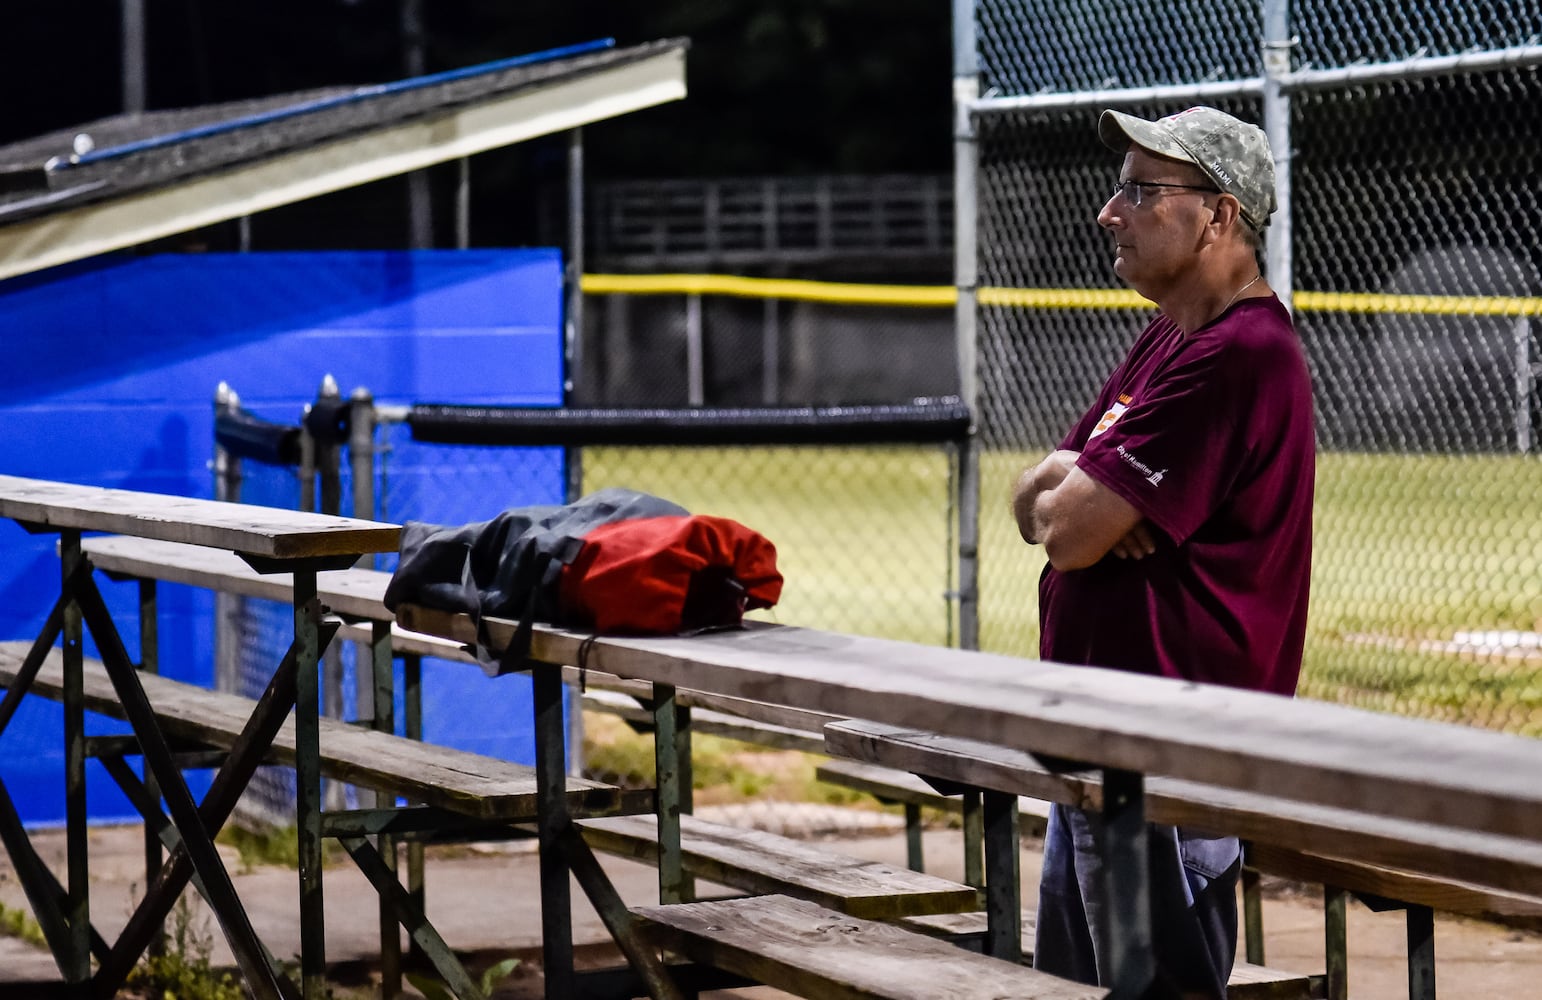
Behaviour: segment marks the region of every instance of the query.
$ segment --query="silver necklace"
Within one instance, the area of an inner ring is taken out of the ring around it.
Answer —
[[[1261,271],[1255,277],[1238,289],[1233,294],[1227,301],[1217,315],[1223,314],[1237,299],[1241,294],[1261,279]]]

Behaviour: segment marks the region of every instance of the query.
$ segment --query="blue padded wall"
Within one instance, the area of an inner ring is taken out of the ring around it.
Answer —
[[[382,403],[419,401],[556,406],[562,400],[561,261],[556,249],[371,252],[124,257],[61,268],[0,283],[0,335],[8,360],[0,369],[0,473],[200,497],[212,497],[212,399],[219,381],[231,383],[248,409],[268,419],[295,424],[326,374],[333,374],[344,393],[363,385]],[[425,668],[428,738],[516,759],[530,757],[528,682],[520,678],[484,679],[473,668],[441,664]],[[59,823],[63,816],[61,714],[54,703],[30,697],[0,739],[0,773],[28,824]],[[0,639],[31,639],[58,592],[54,535],[31,536],[7,521],[0,524]],[[159,596],[163,674],[206,684],[212,682],[212,597],[199,589],[163,585]],[[538,462],[544,472],[485,498],[456,496],[456,507],[486,518],[509,505],[561,500],[561,461]],[[93,818],[127,817],[132,811],[94,763],[88,778]],[[102,584],[131,651],[137,649],[132,586]],[[109,720],[95,718],[92,732],[117,731]]]

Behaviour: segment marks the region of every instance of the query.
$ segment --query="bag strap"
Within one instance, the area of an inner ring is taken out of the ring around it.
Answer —
[[[507,646],[497,659],[498,675],[529,670],[528,658],[533,639],[533,627],[539,606],[541,583],[553,558],[553,553],[542,551],[535,556],[532,571],[534,583],[530,586],[525,608],[515,632]],[[480,613],[477,617],[478,642],[485,649],[490,648],[489,636]]]

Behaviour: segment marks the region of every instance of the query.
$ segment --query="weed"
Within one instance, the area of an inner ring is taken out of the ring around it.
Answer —
[[[41,927],[33,917],[24,910],[9,908],[0,902],[0,934],[21,939],[38,947],[46,947],[46,940]]]
[[[243,867],[248,870],[260,865],[274,865],[294,869],[298,869],[298,847],[297,832],[294,826],[270,827],[260,831],[229,825],[220,831],[216,842],[237,848]],[[328,864],[338,859],[341,849],[334,841],[323,841],[323,863]]]
[[[456,1000],[455,996],[446,984],[435,978],[424,974],[408,973],[405,978],[429,1000]],[[508,977],[520,963],[519,958],[508,958],[488,968],[481,977],[479,985],[482,996],[490,996],[499,982]]]
[[[243,1000],[244,991],[231,973],[214,969],[211,965],[212,938],[205,919],[197,921],[187,898],[182,897],[173,911],[170,930],[163,953],[148,955],[129,975],[126,986],[149,1000]]]

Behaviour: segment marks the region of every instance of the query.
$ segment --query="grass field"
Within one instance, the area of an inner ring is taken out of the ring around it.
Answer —
[[[1542,462],[1535,457],[1326,454],[1319,457],[1312,600],[1302,695],[1542,736],[1542,649],[1438,649],[1460,632],[1542,632]],[[786,623],[940,644],[951,641],[952,548],[949,457],[941,447],[585,450],[585,489],[624,484],[674,499],[695,511],[734,517],[772,538],[787,582],[782,604],[768,616]],[[1036,454],[991,453],[981,463],[981,644],[986,649],[1023,655],[1036,653],[1037,582],[1043,554],[1021,543],[1008,515],[1009,482]]]

